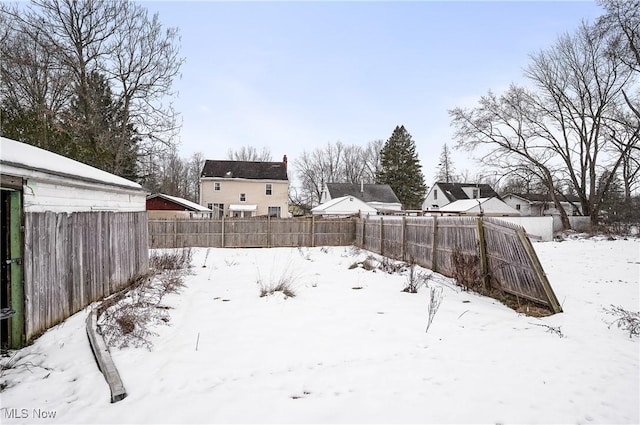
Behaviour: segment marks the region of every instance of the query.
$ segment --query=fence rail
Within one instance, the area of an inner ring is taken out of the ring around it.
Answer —
[[[283,247],[318,246],[341,246],[354,244],[364,249],[395,259],[412,262],[447,276],[453,276],[456,266],[453,261],[454,253],[478,258],[481,274],[487,283],[506,292],[546,305],[554,312],[562,311],[531,244],[523,228],[494,218],[450,217],[401,217],[375,216],[364,218],[333,219],[312,217],[299,219],[227,218],[222,220],[182,219],[149,220],[149,244],[150,248],[207,247]]]
[[[149,248],[203,247],[222,247],[231,248],[254,247],[287,247],[310,246],[341,246],[353,244],[354,224],[353,219],[328,219],[313,217],[297,219],[261,218],[231,218],[206,220],[200,219],[161,219],[149,220]]]
[[[531,243],[522,227],[493,218],[453,217],[435,217],[374,217],[358,219],[356,225],[355,243],[360,247],[394,259],[409,261],[450,277],[454,275],[456,265],[453,263],[454,253],[478,258],[481,276],[493,286],[506,292],[547,306],[555,313],[562,311]]]

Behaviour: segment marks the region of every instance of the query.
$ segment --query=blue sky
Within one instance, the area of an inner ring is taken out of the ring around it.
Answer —
[[[595,2],[428,2],[334,2],[204,2],[143,2],[151,12],[158,12],[164,25],[180,27],[182,54],[186,58],[181,78],[174,86],[180,94],[175,104],[183,119],[180,152],[185,157],[199,151],[208,159],[225,159],[228,149],[247,145],[269,149],[276,161],[286,153],[291,164],[301,153],[332,142],[363,145],[374,139],[388,139],[396,125],[403,124],[413,137],[427,182],[432,183],[442,146],[446,143],[453,147],[452,130],[447,110],[457,106],[473,106],[477,98],[490,90],[500,93],[512,82],[523,82],[522,69],[527,66],[529,54],[548,47],[563,33],[573,31],[583,19],[592,23],[603,11]],[[474,176],[476,167],[465,152],[454,152],[454,165],[460,172],[468,168]]]

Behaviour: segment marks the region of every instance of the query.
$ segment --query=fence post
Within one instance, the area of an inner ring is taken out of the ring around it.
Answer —
[[[554,313],[559,313],[563,311],[561,305],[560,305],[541,265],[533,247],[523,228],[517,229],[517,234],[528,257],[532,265],[534,271],[541,283],[549,303],[549,305]]]
[[[221,248],[224,248],[225,246],[225,218],[224,213],[221,218],[222,219],[221,224]]]
[[[174,238],[173,244],[173,248],[178,248],[177,241],[177,218],[174,218],[173,220]]]
[[[481,271],[483,284],[485,289],[490,289],[490,282],[488,270],[488,266],[486,246],[486,240],[484,230],[483,222],[481,216],[477,220],[479,250]]]
[[[384,229],[383,218],[381,215],[380,220],[380,229],[379,233],[380,243],[380,255],[384,255]]]
[[[367,217],[362,217],[362,226],[361,243],[360,248],[365,249],[365,237],[366,223]]]
[[[401,238],[402,242],[401,249],[401,260],[405,262],[406,252],[406,216],[402,216],[402,227],[401,229],[402,233]]]
[[[437,228],[437,216],[433,215],[433,229],[432,252],[432,257],[431,261],[432,265],[431,270],[435,272],[437,272],[437,245],[438,247],[437,240],[438,233]]]
[[[315,215],[312,215],[311,220],[311,247],[315,247]]]
[[[271,215],[268,215],[267,230],[267,247],[270,248],[271,246]]]

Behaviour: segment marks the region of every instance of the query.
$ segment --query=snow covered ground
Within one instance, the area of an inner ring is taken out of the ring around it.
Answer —
[[[518,314],[494,300],[459,290],[450,279],[434,274],[428,285],[443,287],[443,301],[427,333],[429,289],[423,287],[417,295],[401,292],[408,277],[349,267],[369,254],[342,247],[304,249],[196,249],[191,271],[180,294],[167,296],[164,303],[172,307],[169,326],[157,326],[151,352],[141,347],[111,351],[129,396],[116,404],[109,404],[109,390],[93,359],[84,330],[87,309],[52,329],[13,358],[14,368],[2,371],[2,379],[11,386],[1,393],[0,423],[404,423],[639,423],[640,340],[609,324],[614,319],[602,310],[612,304],[635,311],[639,309],[640,240],[583,239],[533,244],[565,313],[539,319]],[[281,293],[260,298],[258,280],[266,283],[287,275],[293,277],[296,297],[286,299]]]

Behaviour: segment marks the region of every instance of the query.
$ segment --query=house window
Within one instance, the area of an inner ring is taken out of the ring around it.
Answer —
[[[240,200],[241,202],[245,202],[246,200],[246,194],[244,193],[240,193]]]
[[[520,204],[516,204],[516,210],[520,211],[521,210],[521,206]]]
[[[279,207],[270,207],[272,206],[268,207],[268,215],[271,217],[280,217],[281,208]]]
[[[214,190],[216,191],[220,191],[221,189],[221,183],[219,182],[214,182]]]
[[[213,210],[213,205],[215,204],[211,203],[209,203],[207,204],[207,208],[209,208],[211,210]]]
[[[266,184],[265,194],[268,195],[272,195],[272,184]]]
[[[479,194],[479,190],[477,189],[473,189],[472,192],[472,197],[473,199],[477,199]]]
[[[217,219],[221,219],[224,215],[224,204],[222,204],[214,203],[213,206],[212,210],[214,211],[213,216],[213,217]]]
[[[433,194],[434,195],[433,198],[435,200],[437,200],[437,196],[438,194],[437,189],[434,189]]]

